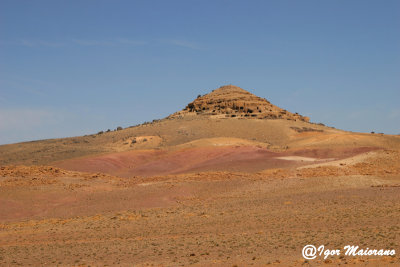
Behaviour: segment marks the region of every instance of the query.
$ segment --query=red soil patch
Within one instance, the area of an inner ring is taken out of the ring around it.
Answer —
[[[301,150],[281,152],[273,152],[263,148],[252,146],[224,146],[222,147],[203,147],[189,148],[172,151],[160,150],[132,151],[115,153],[103,155],[72,159],[58,162],[53,165],[69,170],[91,172],[101,172],[122,177],[163,175],[202,171],[224,171],[247,172],[255,172],[267,169],[276,168],[290,168],[310,164],[309,162],[291,161],[278,159],[277,157],[294,155],[295,156],[313,157],[319,159],[339,159],[348,157],[376,149],[376,148],[328,149],[319,149]]]

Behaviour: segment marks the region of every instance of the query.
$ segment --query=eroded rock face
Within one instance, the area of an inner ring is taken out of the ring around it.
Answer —
[[[219,116],[223,115],[226,117],[238,117],[260,119],[278,119],[299,120],[308,122],[310,118],[291,113],[272,104],[268,100],[259,97],[239,87],[231,85],[227,85],[219,88],[208,94],[199,97],[187,105],[186,108],[179,112],[175,113],[170,116],[171,118],[188,115],[200,115]]]

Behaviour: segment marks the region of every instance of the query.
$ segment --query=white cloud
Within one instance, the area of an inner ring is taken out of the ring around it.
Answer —
[[[126,38],[119,38],[108,40],[100,40],[80,39],[76,39],[76,38],[69,41],[61,42],[54,42],[42,40],[37,40],[23,39],[16,41],[0,41],[0,45],[15,45],[29,47],[37,47],[41,46],[48,47],[60,47],[70,45],[72,44],[84,46],[104,46],[127,45],[131,45],[136,46],[148,44],[143,41],[134,40]]]
[[[36,108],[2,108],[0,111],[0,144],[14,143],[17,142],[34,140],[46,138],[53,138],[59,136],[63,136],[61,129],[65,131],[63,125],[70,115],[66,112],[57,112],[50,109]]]
[[[108,41],[94,40],[76,39],[72,39],[72,42],[79,45],[86,46],[111,46],[116,44],[113,42]]]
[[[134,45],[143,45],[147,44],[146,42],[142,41],[133,40],[124,38],[118,38],[115,40],[121,44]]]
[[[64,46],[67,44],[60,42],[51,42],[40,40],[29,40],[22,39],[19,43],[20,45],[30,47],[38,46],[55,47],[59,47]]]
[[[37,47],[41,46],[48,47],[61,47],[70,45],[91,46],[115,46],[120,45],[141,46],[149,43],[145,41],[131,39],[127,38],[117,38],[106,40],[86,39],[74,38],[70,40],[62,42],[56,42],[41,40],[22,39],[18,41],[0,41],[0,45],[16,45],[28,47]],[[197,50],[202,49],[200,45],[196,43],[178,39],[164,39],[160,40],[156,40],[156,42]]]
[[[70,107],[68,108],[50,107],[42,108],[37,107],[3,108],[0,107],[0,144],[5,144],[26,141],[73,136],[77,136],[95,132],[99,129],[105,129],[98,126],[104,123],[104,118],[99,118],[98,112],[89,110],[76,109]]]
[[[44,123],[55,120],[55,114],[50,111],[42,109],[33,109],[23,108],[19,109],[13,108],[8,109],[0,109],[0,131],[21,130],[25,130],[30,129],[33,127],[37,127]]]
[[[195,43],[182,40],[174,39],[163,39],[165,40],[161,40],[161,42],[177,46],[193,49],[198,50],[202,48],[197,44]]]
[[[72,39],[72,42],[79,45],[86,46],[109,46],[122,45],[120,44],[127,45],[132,45],[136,46],[141,45],[145,45],[146,43],[147,42],[123,38],[115,38],[117,39],[107,40],[94,40],[76,39]]]

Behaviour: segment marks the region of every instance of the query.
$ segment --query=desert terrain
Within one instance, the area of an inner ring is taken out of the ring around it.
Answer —
[[[345,265],[368,266],[400,266],[400,136],[349,132],[312,122],[310,118],[283,109],[236,86],[227,85],[197,98],[183,109],[163,119],[123,129],[76,137],[27,142],[0,146],[0,266],[7,266],[244,266],[330,266]],[[308,244],[325,246],[330,249],[341,249],[346,245],[357,245],[365,249],[395,249],[396,256],[333,256],[308,260],[302,258],[302,248]]]

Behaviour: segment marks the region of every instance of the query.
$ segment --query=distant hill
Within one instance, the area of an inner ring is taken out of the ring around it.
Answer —
[[[272,104],[268,101],[233,85],[221,87],[206,95],[198,97],[183,109],[163,119],[120,130],[77,137],[54,139],[20,143],[0,146],[0,165],[22,164],[27,165],[54,165],[73,170],[88,171],[101,171],[116,175],[151,175],[201,170],[235,170],[256,171],[267,168],[288,166],[287,162],[281,160],[274,163],[268,159],[278,157],[267,153],[281,153],[314,156],[318,158],[340,158],[364,151],[380,148],[400,148],[400,140],[399,136],[347,132],[322,125],[309,122],[309,118],[289,112]]]

